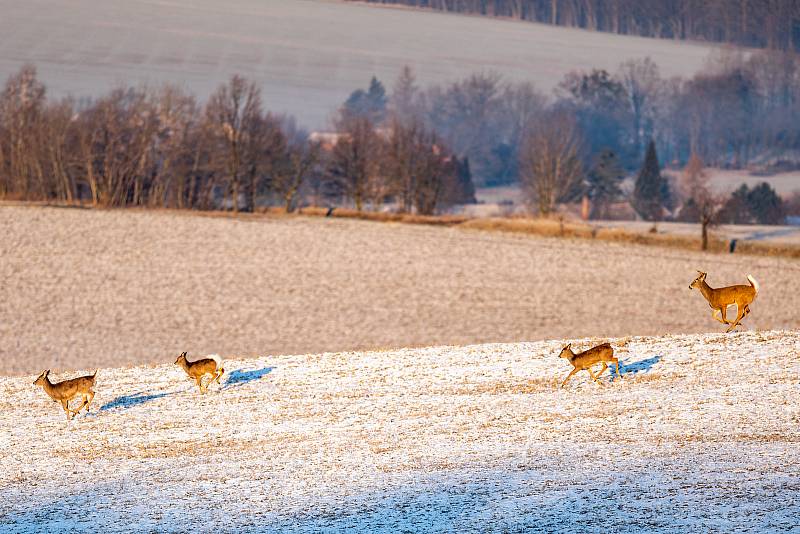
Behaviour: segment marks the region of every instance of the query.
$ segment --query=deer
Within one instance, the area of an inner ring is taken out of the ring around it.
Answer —
[[[56,402],[60,402],[65,412],[68,422],[71,418],[70,414],[77,415],[85,406],[87,413],[89,403],[93,400],[95,393],[92,388],[94,386],[97,370],[91,375],[84,376],[55,383],[52,383],[49,379],[50,370],[44,370],[33,383],[32,385],[41,386],[48,395]],[[69,409],[69,402],[78,397],[83,397],[83,404],[76,410]]]
[[[187,361],[187,352],[184,352],[176,359],[175,364],[181,367],[186,372],[188,376],[196,381],[201,393],[206,393],[208,385],[215,381],[220,385],[220,378],[224,372],[223,363],[222,359],[217,355],[212,355],[208,358],[201,359],[193,362]],[[207,374],[212,377],[208,384],[204,386],[202,380]]]
[[[613,347],[608,343],[601,344],[579,353],[574,353],[570,343],[561,350],[559,357],[567,359],[573,368],[561,384],[562,389],[570,379],[580,370],[586,370],[592,378],[594,382],[599,383],[597,379],[608,367],[608,363],[612,363],[615,365],[617,377],[621,378],[619,370],[619,361],[614,355]],[[598,373],[594,374],[590,368],[598,362],[602,363],[603,366]]]
[[[729,325],[725,332],[730,332],[740,324],[743,318],[750,314],[750,306],[757,296],[759,289],[759,284],[751,274],[745,276],[751,285],[737,285],[718,288],[712,288],[706,281],[707,272],[697,271],[699,275],[690,284],[689,289],[698,289],[712,309],[712,317],[722,323]],[[728,321],[726,315],[727,307],[737,304],[737,316],[734,322]]]

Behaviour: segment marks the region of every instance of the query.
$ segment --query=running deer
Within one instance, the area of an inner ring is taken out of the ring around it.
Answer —
[[[32,384],[42,387],[47,394],[55,401],[60,402],[67,416],[67,420],[71,420],[70,413],[77,415],[85,406],[88,414],[88,405],[94,399],[95,394],[92,388],[94,386],[97,370],[91,375],[84,376],[55,383],[50,382],[49,377],[50,370],[44,370]],[[69,409],[69,402],[78,397],[83,397],[83,404],[76,410]]]
[[[568,360],[573,367],[573,369],[562,382],[561,387],[564,387],[568,380],[580,370],[586,370],[596,383],[598,378],[608,367],[608,363],[613,363],[616,367],[616,375],[621,378],[619,370],[619,361],[614,355],[614,351],[612,347],[609,343],[604,343],[577,354],[572,351],[571,343],[563,348],[559,356]],[[602,363],[603,368],[595,375],[590,368],[597,363]]]
[[[711,288],[706,281],[707,272],[697,271],[700,275],[690,284],[689,289],[697,288],[708,302],[712,310],[712,317],[722,323],[729,326],[725,332],[729,332],[739,325],[742,319],[750,313],[749,305],[755,300],[759,290],[759,285],[752,275],[746,275],[750,285],[737,285],[719,288]],[[733,322],[728,321],[726,316],[727,307],[737,304],[737,319]]]
[[[208,358],[201,359],[193,362],[187,360],[187,352],[183,352],[174,363],[184,369],[188,376],[196,381],[201,393],[206,393],[208,385],[215,381],[220,385],[220,378],[224,372],[222,359],[216,355],[212,355]],[[206,375],[210,375],[211,379],[207,385],[203,385],[202,380]]]

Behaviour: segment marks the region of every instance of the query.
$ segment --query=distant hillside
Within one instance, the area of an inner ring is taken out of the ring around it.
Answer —
[[[217,0],[192,0],[154,5],[143,1],[113,0],[34,0],[5,3],[0,23],[0,76],[3,80],[25,63],[35,64],[51,95],[99,96],[117,85],[177,83],[203,100],[233,73],[243,74],[263,87],[266,109],[294,114],[302,126],[325,129],[329,117],[354,89],[365,86],[373,74],[390,86],[405,63],[414,68],[421,86],[452,81],[478,71],[495,71],[510,80],[532,80],[541,90],[550,91],[569,71],[603,68],[614,72],[623,60],[650,56],[659,66],[663,76],[691,76],[700,69],[712,48],[699,45],[593,33],[579,30],[404,9],[379,9],[363,4],[309,0],[276,1],[238,0],[222,3]]]
[[[401,5],[447,11],[517,19],[620,34],[683,40],[688,39],[785,50],[800,50],[800,4],[794,0],[777,0],[769,2],[754,2],[747,0],[738,0],[722,2],[699,2],[694,0],[460,0],[347,0],[384,4]]]

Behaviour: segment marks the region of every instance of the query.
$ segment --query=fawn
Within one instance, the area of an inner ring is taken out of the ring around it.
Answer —
[[[608,363],[613,363],[616,367],[616,375],[621,378],[618,358],[614,357],[614,352],[612,346],[608,343],[604,343],[577,354],[573,352],[570,343],[560,351],[559,357],[567,359],[573,367],[573,369],[562,382],[561,387],[564,387],[567,382],[577,372],[585,369],[590,375],[596,383],[598,378],[608,367]],[[591,366],[601,361],[603,366],[597,374],[592,373]]]
[[[94,386],[97,370],[91,375],[84,376],[55,383],[50,382],[49,377],[50,370],[44,370],[32,384],[42,386],[44,390],[53,400],[61,403],[67,417],[67,420],[71,420],[70,413],[77,415],[85,406],[88,414],[88,405],[94,399],[95,394],[92,388]],[[69,409],[69,402],[79,396],[83,398],[83,404],[76,410]]]
[[[759,292],[759,284],[750,274],[746,275],[750,285],[737,285],[719,288],[712,288],[705,281],[707,273],[698,270],[699,276],[690,284],[689,289],[697,288],[708,302],[712,310],[712,317],[722,323],[729,326],[725,332],[729,332],[739,325],[742,319],[750,313],[749,305],[753,302]],[[728,321],[726,317],[727,308],[733,304],[737,304],[737,319],[733,322]]]
[[[213,355],[208,358],[201,359],[193,362],[189,362],[186,357],[188,352],[184,352],[176,359],[175,364],[184,369],[188,376],[196,381],[201,393],[207,392],[207,385],[203,386],[202,378],[209,374],[212,377],[208,385],[215,381],[220,385],[220,378],[224,372],[222,359],[218,355]]]

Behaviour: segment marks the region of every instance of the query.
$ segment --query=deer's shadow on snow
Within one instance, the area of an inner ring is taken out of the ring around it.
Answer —
[[[229,372],[224,384],[224,389],[238,387],[260,379],[270,373],[275,368],[271,367],[265,367],[260,369],[244,370],[237,369]]]
[[[107,403],[100,407],[99,411],[105,411],[118,408],[127,409],[167,396],[175,394],[177,392],[167,392],[151,394],[143,392],[139,392],[128,395],[122,395]]]
[[[623,376],[629,374],[645,373],[650,371],[654,365],[660,361],[662,357],[661,355],[656,355],[646,359],[620,365],[620,372]]]

